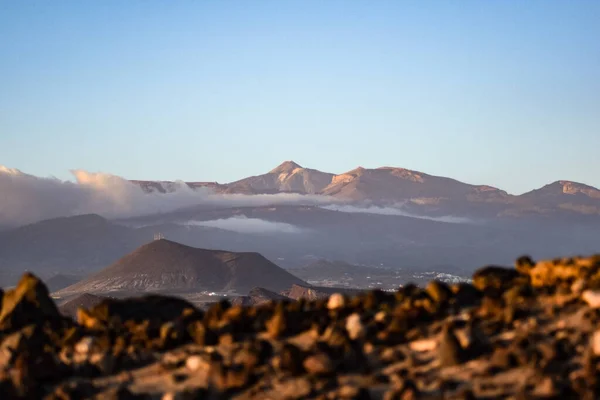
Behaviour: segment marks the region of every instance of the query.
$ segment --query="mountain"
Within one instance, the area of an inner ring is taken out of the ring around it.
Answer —
[[[263,194],[286,193],[317,194],[332,182],[334,174],[322,172],[317,170],[305,168],[292,161],[286,161],[267,173],[261,175],[248,177],[226,184],[220,184],[216,182],[184,182],[190,189],[208,188],[218,193],[243,194]],[[179,189],[180,183],[169,181],[154,181],[133,180],[129,181],[139,186],[146,192],[170,193]]]
[[[286,161],[267,173],[242,179],[231,183],[221,184],[214,182],[188,182],[187,186],[193,189],[208,188],[218,193],[241,194],[259,194],[292,193],[322,195],[352,203],[366,203],[385,206],[401,204],[406,211],[420,215],[437,217],[448,215],[472,218],[488,218],[546,216],[564,217],[582,215],[600,217],[600,190],[584,184],[568,181],[558,181],[522,195],[511,195],[505,191],[489,185],[474,185],[443,177],[403,168],[385,167],[370,169],[360,167],[341,174],[333,174],[303,167],[292,161]],[[168,192],[177,190],[177,183],[171,182],[132,181],[148,192]]]
[[[79,271],[88,272],[89,270],[106,266],[143,243],[147,240],[147,234],[113,223],[95,214],[58,218],[47,220],[6,231],[0,232],[0,268],[4,270],[20,271],[25,270],[33,270],[37,273],[68,270],[72,272]]]
[[[265,174],[246,178],[226,185],[225,193],[234,193],[255,194],[274,193],[289,192],[305,194],[314,194],[319,193],[332,182],[334,174],[321,172],[317,170],[304,168],[292,161],[287,161]]]
[[[351,171],[335,176],[330,184],[322,190],[321,194],[355,200],[421,200],[424,204],[438,202],[444,199],[458,199],[488,201],[502,201],[510,197],[507,193],[491,186],[475,185],[466,184],[453,179],[435,176],[402,168],[384,167],[373,169],[367,169],[360,167]]]
[[[161,239],[144,245],[103,270],[76,284],[59,291],[61,295],[74,292],[99,293],[115,292],[158,291],[193,292],[208,291],[215,292],[232,291],[236,293],[246,293],[251,289],[260,285],[268,290],[279,291],[296,283],[305,285],[303,281],[287,272],[257,253],[239,253],[224,251],[200,249]]]
[[[191,189],[208,188],[218,192],[224,191],[224,186],[219,184],[216,182],[186,182],[160,181],[134,180],[130,180],[130,182],[141,187],[140,188],[147,193],[172,193],[180,189],[182,185],[184,185]]]
[[[562,180],[551,183],[535,190],[525,193],[518,197],[516,204],[519,206],[508,212],[518,215],[530,213],[547,214],[559,211],[566,213],[589,215],[600,215],[600,190],[591,186],[571,181]]]

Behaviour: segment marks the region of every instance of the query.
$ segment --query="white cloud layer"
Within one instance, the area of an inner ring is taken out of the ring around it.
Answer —
[[[199,226],[216,228],[240,233],[251,234],[258,234],[287,233],[293,234],[305,232],[305,230],[289,223],[276,222],[255,218],[249,218],[245,216],[235,216],[230,218],[204,221],[196,221],[192,220],[182,224],[188,226]]]
[[[182,182],[175,182],[176,190],[167,194],[155,193],[146,193],[138,186],[121,177],[104,173],[93,173],[82,170],[72,170],[76,182],[64,181],[54,178],[42,178],[22,173],[21,171],[0,166],[0,226],[17,226],[51,218],[93,213],[109,218],[124,218],[173,211],[179,208],[203,204],[210,205],[238,207],[243,206],[260,206],[274,204],[298,204],[315,205],[331,203],[332,199],[319,196],[305,196],[297,194],[253,195],[228,194],[224,195],[216,194],[207,188],[191,189]]]
[[[386,207],[372,206],[362,207],[351,205],[343,205],[331,204],[321,206],[321,208],[329,210],[350,213],[361,213],[385,215],[409,217],[449,223],[473,223],[473,221],[467,218],[452,216],[433,217],[429,216],[416,215],[403,210],[401,204],[394,207]]]

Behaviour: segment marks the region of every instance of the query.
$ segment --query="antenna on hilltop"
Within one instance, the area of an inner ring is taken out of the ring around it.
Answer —
[[[154,240],[160,240],[165,238],[163,234],[159,232],[160,233],[155,233],[154,236]]]

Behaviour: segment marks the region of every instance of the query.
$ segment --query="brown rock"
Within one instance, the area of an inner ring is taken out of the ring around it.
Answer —
[[[281,351],[279,355],[279,360],[278,365],[281,370],[287,372],[291,373],[293,375],[297,375],[303,372],[303,368],[304,356],[301,350],[296,346],[286,342],[283,346]]]
[[[286,333],[287,325],[287,316],[284,308],[278,305],[272,317],[266,323],[266,328],[268,335],[272,338],[276,339],[282,336]]]
[[[516,270],[520,273],[525,274],[529,274],[531,270],[535,266],[535,262],[528,256],[521,256],[516,260],[515,265]]]
[[[37,277],[30,273],[25,273],[15,288],[6,292],[2,298],[2,307],[0,313],[0,331],[15,331],[29,324],[38,324],[45,320],[52,319],[56,320],[62,318],[55,304],[49,295],[47,288]]]
[[[277,382],[274,384],[274,388],[278,395],[282,397],[279,398],[288,399],[301,399],[308,398],[312,391],[312,386],[310,382],[307,378],[300,378],[288,379],[281,382]]]
[[[483,294],[472,285],[464,282],[453,285],[451,288],[454,294],[454,302],[459,308],[464,307],[470,307],[476,305],[480,300]]]
[[[484,291],[492,289],[501,290],[511,286],[515,280],[521,277],[521,276],[516,269],[494,266],[487,266],[476,271],[473,275],[473,286],[479,290]]]
[[[313,355],[306,358],[303,363],[304,368],[309,374],[313,375],[322,376],[331,374],[335,371],[335,367],[330,357],[323,353]]]
[[[136,323],[142,323],[146,321],[151,321],[160,325],[167,322],[171,322],[178,317],[183,316],[189,318],[191,310],[199,319],[203,314],[190,303],[180,298],[156,295],[148,295],[143,297],[123,299],[106,299],[101,302],[89,310],[88,314],[106,325],[112,322],[117,321],[124,324],[128,321]]]
[[[438,281],[431,281],[426,287],[426,292],[436,303],[443,304],[447,303],[453,294],[451,290],[448,285],[442,282]]]
[[[193,321],[188,327],[188,332],[194,342],[199,345],[204,346],[209,346],[216,345],[218,341],[218,337],[216,333],[211,329],[207,327],[203,321]]]
[[[443,328],[439,342],[439,346],[437,351],[441,367],[446,367],[460,364],[463,360],[463,351],[458,340],[448,325]]]
[[[337,394],[337,398],[343,399],[362,400],[370,400],[371,398],[369,391],[365,388],[347,384],[343,386],[338,390]]]

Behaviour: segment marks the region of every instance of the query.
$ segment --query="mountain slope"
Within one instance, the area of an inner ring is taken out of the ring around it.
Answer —
[[[62,274],[55,274],[46,280],[46,284],[50,292],[53,292],[64,288],[73,285],[81,279],[79,277]]]
[[[519,195],[516,203],[518,204],[517,211],[525,212],[528,211],[536,211],[540,213],[551,213],[557,210],[567,212],[590,215],[600,215],[600,190],[591,186],[575,182],[562,180],[554,182],[532,191]]]
[[[435,202],[441,199],[465,199],[486,201],[487,200],[503,200],[511,197],[505,192],[489,186],[480,186],[463,183],[453,179],[425,174],[421,172],[401,168],[385,167],[374,169],[367,169],[360,167],[346,173],[335,176],[330,184],[319,193],[352,200],[397,200],[421,199],[424,201]]]
[[[487,185],[477,185],[469,184],[450,178],[431,175],[421,172],[403,168],[385,167],[370,169],[359,167],[350,171],[337,175],[303,167],[292,161],[287,161],[267,173],[242,179],[231,183],[223,184],[203,182],[187,183],[193,190],[204,186],[218,193],[241,194],[270,194],[283,193],[316,194],[353,202],[366,202],[378,204],[392,204],[401,203],[409,211],[431,216],[453,215],[480,218],[493,218],[505,216],[560,215],[593,215],[600,216],[600,190],[584,184],[568,181],[558,181],[519,196],[511,195],[500,189]],[[132,181],[148,192],[168,192],[178,187],[172,182]]]
[[[105,266],[142,244],[145,240],[140,233],[126,227],[115,224],[97,215],[90,214],[77,216],[52,219],[6,231],[0,232],[0,269],[9,270],[62,271],[69,270],[73,272],[77,270],[84,271]]]
[[[64,293],[78,292],[99,293],[115,291],[233,291],[237,293],[244,293],[259,285],[269,290],[278,291],[302,281],[269,261],[258,253],[238,253],[214,250],[208,250],[191,247],[163,239],[152,242],[141,247],[94,275],[59,292]]]
[[[225,193],[234,193],[257,194],[270,193],[291,192],[305,194],[313,194],[318,193],[324,188],[331,183],[334,174],[326,173],[317,170],[304,168],[292,161],[287,161],[265,174],[246,178],[226,185]]]

